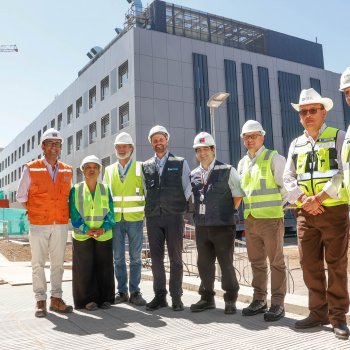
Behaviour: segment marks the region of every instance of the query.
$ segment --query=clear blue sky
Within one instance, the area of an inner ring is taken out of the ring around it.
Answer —
[[[4,147],[51,103],[55,96],[63,91],[77,77],[77,73],[89,60],[86,54],[92,46],[104,46],[115,36],[114,27],[123,27],[125,13],[129,6],[126,0],[103,0],[99,1],[79,0],[15,0],[7,1],[3,0],[1,5],[0,20],[0,44],[17,44],[19,53],[0,53],[0,146]],[[350,46],[347,31],[349,22],[350,0],[296,0],[292,1],[282,0],[178,0],[173,2],[180,5],[238,20],[312,41],[316,40],[323,45],[325,69],[340,73],[350,64]],[[148,4],[143,0],[143,6]]]

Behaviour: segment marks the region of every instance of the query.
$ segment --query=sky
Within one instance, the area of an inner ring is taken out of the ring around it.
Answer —
[[[86,0],[2,0],[0,15],[0,45],[16,44],[19,50],[17,53],[0,53],[0,147],[4,147],[14,139],[33,120],[69,85],[77,78],[78,71],[88,63],[89,59],[85,54],[94,46],[106,46],[115,36],[114,27],[123,27],[125,14],[130,6],[126,0],[102,0],[98,1]],[[222,16],[305,39],[311,41],[316,41],[323,45],[325,69],[340,73],[350,64],[350,43],[346,36],[349,20],[350,0],[295,0],[291,1],[283,0],[175,0],[171,1],[179,5]],[[152,1],[143,0],[143,7]]]

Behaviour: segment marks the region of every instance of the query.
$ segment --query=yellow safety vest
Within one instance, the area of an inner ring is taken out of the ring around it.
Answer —
[[[85,182],[82,182],[75,185],[75,204],[76,208],[87,225],[92,229],[96,229],[101,227],[108,212],[109,208],[108,186],[104,184],[98,183],[97,184],[94,196],[93,198],[89,189]],[[92,238],[86,234],[82,234],[81,231],[75,228],[73,234],[73,238],[79,241],[83,241]],[[106,241],[113,238],[112,230],[108,230],[103,234],[95,239],[99,241]]]
[[[319,137],[313,146],[306,136],[303,135],[297,139],[293,153],[293,159],[295,166],[298,184],[300,189],[308,196],[316,195],[321,192],[326,183],[335,175],[339,172],[336,145],[338,129],[330,127],[327,127]],[[348,203],[348,197],[344,186],[342,187],[338,195],[340,199],[335,199],[329,198],[323,201],[322,205],[327,206],[334,206]],[[302,204],[297,200],[296,204],[299,208]]]
[[[142,163],[137,161],[132,161],[132,162],[123,182],[122,182],[120,178],[117,164],[112,164],[106,168],[104,182],[108,184],[112,194],[114,208],[115,220],[116,222],[120,222],[123,215],[124,220],[132,222],[137,221],[142,221],[144,218],[144,211],[145,201],[143,185],[141,174]]]
[[[256,218],[283,218],[282,196],[279,188],[275,181],[271,168],[272,156],[278,152],[275,151],[264,149],[258,157],[250,172],[248,168],[248,155],[244,159],[241,181],[241,185],[245,195],[243,200],[244,204],[244,218],[246,219],[250,215]]]
[[[344,184],[348,195],[349,197],[350,191],[350,126],[349,126],[347,131],[343,145],[342,152],[342,161],[344,177]]]

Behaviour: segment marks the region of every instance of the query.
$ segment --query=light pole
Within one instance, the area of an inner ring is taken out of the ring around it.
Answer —
[[[207,105],[210,109],[211,125],[211,133],[215,141],[215,123],[214,116],[216,107],[217,108],[229,97],[229,93],[225,92],[218,92],[211,96],[207,103]]]

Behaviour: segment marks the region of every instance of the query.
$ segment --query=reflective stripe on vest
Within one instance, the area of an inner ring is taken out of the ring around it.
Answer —
[[[120,179],[117,162],[114,164],[106,168],[105,179],[109,186],[112,193],[115,217],[116,222],[120,221],[122,217],[127,221],[141,221],[144,217],[144,210],[145,200],[141,172],[141,162],[133,161],[125,177],[123,183]]]
[[[339,173],[336,144],[338,129],[330,127],[327,127],[319,137],[313,146],[304,134],[297,139],[293,154],[293,159],[295,164],[297,179],[299,187],[308,197],[320,193],[327,182],[335,175]],[[348,201],[348,197],[344,186],[339,190],[339,200],[337,199],[328,198],[321,204],[325,206],[334,206],[347,203]],[[296,202],[297,207],[301,206],[301,202]]]
[[[258,157],[250,172],[248,168],[248,156],[246,156],[243,164],[242,181],[242,188],[246,195],[243,200],[244,202],[244,219],[251,215],[256,218],[279,218],[283,217],[282,198],[280,191],[275,181],[271,168],[272,158],[274,154],[277,154],[277,151],[265,149]]]
[[[347,131],[343,145],[342,152],[342,159],[344,178],[344,183],[349,199],[350,197],[350,156],[350,126],[349,126]]]
[[[107,214],[109,210],[109,201],[108,194],[107,185],[99,183],[97,183],[95,193],[93,198],[88,187],[84,181],[80,183],[75,185],[75,205],[77,209],[84,221],[86,225],[92,229],[96,229],[101,227],[103,223],[104,219]],[[80,241],[82,241],[92,238],[86,234],[81,234],[78,229],[74,229],[73,238]],[[99,241],[104,241],[108,240],[112,238],[112,230],[108,230],[103,234],[95,239]]]

